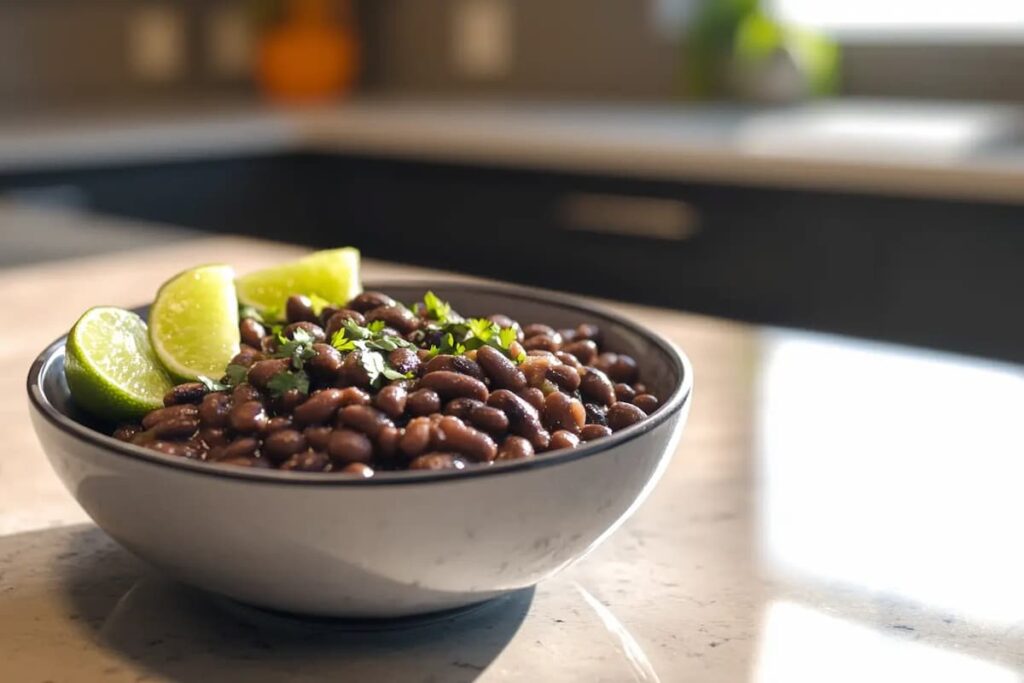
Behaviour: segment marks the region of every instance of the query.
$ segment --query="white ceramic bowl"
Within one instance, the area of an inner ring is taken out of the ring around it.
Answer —
[[[588,321],[602,326],[606,348],[631,354],[638,360],[643,379],[664,402],[649,418],[618,433],[573,450],[557,451],[528,460],[452,472],[385,472],[368,481],[337,474],[304,474],[230,467],[168,456],[118,441],[93,428],[71,403],[63,371],[65,338],[56,341],[40,355],[30,370],[28,386],[33,424],[54,470],[92,519],[125,548],[182,581],[257,606],[298,613],[350,617],[409,616],[468,605],[535,584],[585,555],[620,525],[652,490],[674,451],[689,411],[693,372],[686,357],[668,341],[612,313],[578,303],[570,297],[529,290],[437,282],[375,284],[399,300],[413,301],[430,288],[465,315],[507,314],[520,320],[565,327]]]

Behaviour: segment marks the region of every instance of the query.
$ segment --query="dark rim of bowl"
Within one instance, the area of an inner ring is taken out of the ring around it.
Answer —
[[[573,449],[564,449],[541,454],[529,459],[496,463],[488,467],[470,466],[463,470],[382,471],[368,480],[341,473],[304,473],[221,465],[168,455],[121,441],[79,423],[57,410],[43,393],[39,380],[48,366],[64,351],[67,335],[55,340],[34,361],[28,373],[27,386],[30,402],[38,413],[61,431],[118,455],[196,474],[272,484],[308,484],[338,486],[366,486],[399,485],[455,480],[470,480],[474,478],[554,466],[593,456],[636,439],[660,426],[685,405],[692,391],[692,366],[684,353],[668,340],[603,307],[578,301],[571,296],[534,288],[443,280],[392,280],[367,283],[367,289],[386,291],[390,286],[429,289],[458,289],[550,304],[623,327],[640,336],[672,361],[681,380],[667,399],[651,416],[623,430]]]

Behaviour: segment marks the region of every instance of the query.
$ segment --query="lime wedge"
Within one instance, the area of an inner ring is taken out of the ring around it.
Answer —
[[[96,307],[87,311],[72,328],[66,345],[65,372],[73,400],[84,409],[102,418],[113,421],[135,419],[156,408],[162,407],[162,396],[173,387],[173,383],[158,361],[150,344],[145,323],[138,315],[122,309],[110,307]]]
[[[186,380],[196,380],[202,377],[216,379],[221,377],[231,359],[238,353],[240,344],[238,306],[233,280],[234,272],[231,267],[223,265],[208,265],[191,269],[182,273],[165,283],[158,292],[149,314],[150,340],[158,358],[173,376]]]
[[[237,279],[236,286],[239,300],[242,304],[279,314],[283,312],[287,298],[295,294],[319,297],[333,304],[344,304],[361,292],[360,275],[360,254],[357,249],[349,247],[317,252],[297,260],[248,274]]]

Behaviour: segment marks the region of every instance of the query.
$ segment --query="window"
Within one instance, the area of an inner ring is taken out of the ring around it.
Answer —
[[[845,36],[888,38],[897,33],[904,37],[964,39],[969,40],[1014,38],[1024,40],[1024,0],[871,0],[769,0],[776,15],[786,22],[813,27]]]

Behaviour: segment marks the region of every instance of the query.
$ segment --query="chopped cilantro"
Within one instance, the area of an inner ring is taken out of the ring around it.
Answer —
[[[293,371],[288,371],[280,372],[269,380],[267,387],[273,395],[279,396],[291,390],[297,390],[301,393],[308,394],[309,390],[309,379],[305,372],[301,370]]]
[[[227,366],[226,371],[226,383],[229,387],[233,387],[246,381],[249,368],[242,365],[232,363]]]

